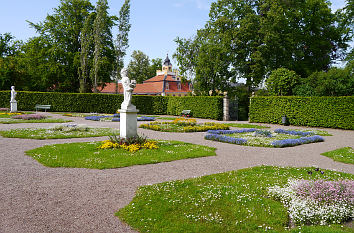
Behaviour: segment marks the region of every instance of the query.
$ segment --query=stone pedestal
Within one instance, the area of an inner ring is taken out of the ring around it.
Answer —
[[[120,137],[123,138],[128,138],[137,136],[137,114],[139,111],[139,110],[135,108],[131,109],[119,109],[120,115]]]
[[[17,112],[17,101],[10,101],[10,112]]]
[[[229,109],[229,102],[230,102],[227,96],[224,96],[223,101],[223,121],[228,121],[230,120]]]

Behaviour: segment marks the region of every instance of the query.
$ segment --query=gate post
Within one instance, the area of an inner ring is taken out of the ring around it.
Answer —
[[[223,105],[223,121],[228,121],[230,120],[229,107],[230,101],[227,95],[227,92],[224,92]]]

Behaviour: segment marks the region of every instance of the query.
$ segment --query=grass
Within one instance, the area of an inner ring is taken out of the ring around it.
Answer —
[[[20,119],[4,118],[0,118],[0,124],[9,124],[26,123],[60,123],[73,122],[70,120],[59,119],[51,118],[47,118],[39,120],[26,120]]]
[[[314,132],[315,135],[324,136],[333,136],[333,135],[324,130],[309,130],[295,129],[295,131],[310,132]]]
[[[341,148],[331,151],[322,153],[321,155],[323,155],[333,159],[335,161],[351,164],[354,164],[354,149],[350,147],[343,147],[345,148]]]
[[[256,125],[252,124],[236,123],[225,123],[223,124],[227,125],[231,127],[244,128],[253,128],[257,129],[270,128],[269,126]]]
[[[315,233],[334,232],[354,232],[349,228],[341,225],[321,226],[302,226],[289,229],[289,222],[287,210],[283,204],[268,197],[267,188],[276,185],[285,185],[289,178],[318,179],[326,179],[335,180],[347,178],[354,179],[354,175],[325,170],[323,175],[312,168],[285,168],[262,166],[184,180],[174,181],[140,187],[131,203],[116,213],[119,218],[140,232],[167,232],[191,232],[206,232],[210,233],[227,232],[311,232]],[[307,173],[310,170],[314,171],[311,175]]]
[[[0,131],[0,135],[4,137],[13,138],[39,139],[55,139],[72,138],[91,137],[95,137],[112,135],[112,133],[117,133],[117,131],[109,128],[88,128],[88,127],[83,130],[56,130],[56,128],[52,128],[46,129],[42,128],[24,129],[15,129],[4,131]]]
[[[180,117],[158,117],[158,119],[163,120],[174,120]]]
[[[122,149],[96,149],[102,143],[98,142],[72,143],[64,144],[48,145],[25,152],[28,155],[32,157],[45,166],[52,167],[65,167],[80,168],[103,169],[125,167],[135,165],[148,164],[178,160],[182,159],[209,156],[215,156],[215,148],[174,141],[161,141],[158,143],[159,149],[142,149],[134,153],[131,153]]]

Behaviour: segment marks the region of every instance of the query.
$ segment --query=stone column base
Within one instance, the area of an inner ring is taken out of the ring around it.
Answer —
[[[17,112],[17,101],[10,101],[10,112]]]
[[[128,138],[137,136],[137,113],[140,111],[137,109],[135,110],[119,109],[120,115],[120,137],[123,138]]]

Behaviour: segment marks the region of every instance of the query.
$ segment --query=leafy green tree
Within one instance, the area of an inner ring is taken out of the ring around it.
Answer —
[[[48,15],[44,21],[37,24],[29,22],[31,26],[35,28],[40,35],[46,38],[52,45],[51,53],[57,60],[58,64],[61,64],[63,72],[55,86],[58,91],[76,92],[79,88],[78,70],[80,65],[81,37],[81,33],[85,20],[94,9],[89,0],[60,0],[60,5],[56,8],[54,8],[54,12],[52,15]]]
[[[346,68],[340,68],[334,67],[330,69],[326,72],[322,71],[318,72],[315,72],[305,79],[301,79],[301,84],[295,87],[294,91],[296,95],[305,96],[354,96],[354,60],[347,63]]]
[[[149,70],[147,76],[150,78],[155,76],[156,75],[156,71],[162,69],[162,65],[163,61],[161,58],[157,58],[155,59],[151,59],[149,67]]]
[[[81,34],[81,46],[80,57],[79,78],[80,86],[79,90],[81,94],[82,93],[88,92],[89,86],[87,82],[90,80],[90,71],[92,66],[90,57],[92,57],[93,51],[92,52],[93,42],[93,28],[92,26],[94,22],[95,15],[96,14],[92,13],[86,18]]]
[[[291,0],[219,0],[211,4],[209,20],[203,29],[197,31],[197,35],[193,38],[188,40],[179,38],[175,39],[178,45],[175,56],[181,69],[182,74],[186,72],[195,73],[196,83],[201,80],[200,74],[205,73],[196,70],[209,69],[208,75],[202,74],[207,79],[220,79],[220,88],[227,88],[227,82],[233,82],[241,78],[246,78],[247,86],[256,87],[268,76],[271,71],[281,67],[293,70],[302,77],[306,77],[316,71],[327,70],[333,60],[342,56],[347,46],[348,38],[343,36],[344,31],[339,27],[336,15],[331,12],[328,0],[309,0],[305,1]],[[213,67],[222,64],[223,75],[216,76],[221,70]],[[213,90],[214,81],[210,81],[206,84]],[[214,61],[215,56],[219,61]]]
[[[137,83],[142,83],[146,80],[152,77],[147,76],[149,75],[149,70],[150,64],[149,57],[141,51],[137,50],[138,51],[133,51],[131,58],[132,58],[128,66],[128,75],[131,79],[135,79]]]
[[[4,34],[0,34],[0,90],[9,90],[12,85],[16,85],[19,90],[22,87],[17,84],[21,84],[20,83],[21,74],[18,67],[18,61],[17,57],[21,50],[22,42],[15,40],[14,36],[9,33]]]
[[[115,70],[116,74],[116,93],[118,93],[118,80],[121,79],[120,74],[121,69],[124,67],[124,58],[126,54],[126,50],[128,49],[129,45],[128,34],[132,25],[129,23],[130,17],[130,0],[125,0],[125,1],[121,8],[119,12],[118,23],[118,32],[117,37],[115,41],[115,46],[116,66]]]
[[[283,96],[288,96],[292,95],[292,91],[297,84],[298,84],[300,80],[300,76],[298,75],[293,71],[291,71],[285,68],[280,68],[273,71],[272,72],[268,78],[267,77],[266,83],[267,91],[268,89],[270,95]]]

